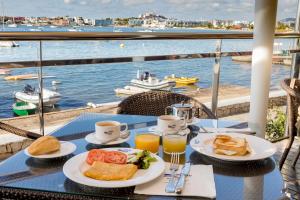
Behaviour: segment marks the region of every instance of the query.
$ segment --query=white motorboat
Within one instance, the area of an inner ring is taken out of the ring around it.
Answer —
[[[9,69],[1,69],[0,67],[0,75],[6,75],[10,74],[11,70]]]
[[[0,41],[0,47],[19,47],[19,43],[18,45],[15,41]]]
[[[39,102],[39,93],[35,91],[36,90],[29,85],[26,85],[23,91],[21,92],[16,92],[15,94],[15,98],[24,102],[32,103],[34,104],[38,104]],[[61,98],[61,94],[57,92],[46,89],[43,89],[43,100],[44,106],[52,106],[56,104],[60,99]]]
[[[176,84],[176,82],[171,80],[160,80],[153,74],[148,73],[150,72],[145,72],[142,76],[136,79],[132,79],[131,81],[131,85],[137,87],[145,89],[154,90],[166,90],[168,91],[172,89]]]
[[[17,24],[13,23],[14,24],[9,24],[8,27],[11,28],[16,28],[17,26]]]
[[[116,94],[120,94],[131,95],[144,92],[150,91],[150,89],[145,89],[133,86],[126,86],[123,88],[118,88],[114,90]]]
[[[43,30],[40,29],[32,28],[30,29],[29,30],[29,31],[36,32],[41,32]]]

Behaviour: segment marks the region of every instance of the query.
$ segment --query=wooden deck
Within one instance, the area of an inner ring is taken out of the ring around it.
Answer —
[[[288,156],[285,162],[281,171],[284,180],[286,185],[287,191],[291,196],[292,199],[300,199],[300,159],[299,159],[295,168],[292,167],[292,163],[296,155],[298,148],[300,144],[300,139],[295,139],[295,140]],[[278,146],[278,151],[275,156],[275,158],[278,164],[285,146],[286,140],[275,144]]]

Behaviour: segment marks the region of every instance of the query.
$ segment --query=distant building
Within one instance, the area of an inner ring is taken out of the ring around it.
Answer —
[[[70,23],[69,22],[68,18],[64,17],[55,17],[57,18],[52,18],[50,21],[52,25],[59,26],[69,26]]]
[[[295,20],[297,19],[293,18],[286,18],[279,21],[279,23],[281,23],[290,27],[294,27],[295,25]]]
[[[140,19],[132,18],[128,20],[128,25],[131,26],[142,26],[144,24],[144,20]]]
[[[77,25],[84,25],[84,21],[82,17],[74,17],[74,21],[76,24]]]
[[[87,25],[93,25],[93,20],[92,19],[84,18],[84,24]]]
[[[113,20],[111,18],[107,18],[105,19],[96,19],[92,20],[92,25],[95,26],[109,26],[113,25]]]

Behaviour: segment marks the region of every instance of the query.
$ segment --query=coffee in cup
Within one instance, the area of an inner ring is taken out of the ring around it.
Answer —
[[[101,121],[95,123],[95,136],[97,140],[104,143],[118,138],[122,135],[127,133],[128,127],[129,126],[125,123],[121,123],[116,121]],[[126,128],[124,129],[123,126],[124,127]],[[123,130],[122,130],[123,127],[124,130]]]

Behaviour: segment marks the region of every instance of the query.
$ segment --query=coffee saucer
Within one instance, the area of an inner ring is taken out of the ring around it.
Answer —
[[[149,127],[148,130],[155,133],[156,134],[162,136],[162,132],[156,128],[158,127],[156,126],[151,126],[153,127]],[[180,134],[185,135],[186,135],[190,133],[190,129],[186,128],[186,129],[180,131]]]
[[[124,138],[122,138],[120,137],[115,140],[105,143],[102,142],[98,140],[95,136],[95,132],[91,133],[87,135],[86,134],[85,140],[89,143],[99,145],[104,145],[106,146],[111,145],[115,145],[123,143],[129,140],[130,138],[130,133],[128,130],[128,137]]]

